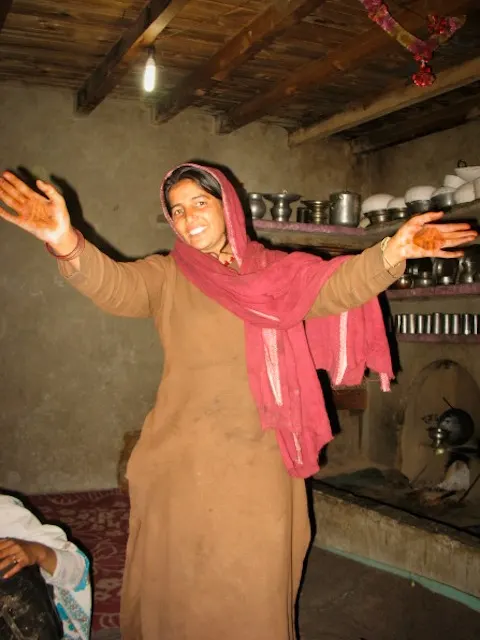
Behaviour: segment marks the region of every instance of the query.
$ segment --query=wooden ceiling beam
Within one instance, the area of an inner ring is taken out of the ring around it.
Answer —
[[[314,85],[317,89],[326,83],[333,75],[352,71],[358,68],[370,57],[401,47],[396,40],[389,36],[377,25],[373,24],[371,28],[362,35],[352,38],[350,44],[341,45],[325,58],[313,61],[297,69],[269,90],[232,110],[218,121],[217,130],[221,133],[231,132],[276,110],[287,101]],[[425,26],[427,12],[439,13],[443,15],[454,15],[464,10],[473,0],[429,0],[427,7],[424,0],[417,0],[395,17],[409,31],[413,32]]]
[[[165,101],[156,104],[154,118],[156,122],[165,122],[192,104],[196,97],[205,95],[214,84],[225,80],[237,68],[283,34],[286,30],[295,25],[323,4],[326,0],[288,0],[282,4],[272,4],[262,13],[224,45],[217,53],[185,78],[179,86],[172,91]]]
[[[314,125],[296,130],[289,135],[289,145],[295,146],[314,139],[323,139],[335,134],[348,130],[406,108],[480,80],[480,57],[444,71],[438,74],[434,83],[428,87],[419,87],[414,84],[388,92],[375,98],[367,105],[362,105],[337,114]]]
[[[13,3],[13,0],[2,0],[0,3],[0,32],[1,32],[5,23],[8,13],[9,13]]]
[[[137,19],[112,48],[95,70],[91,74],[77,94],[76,101],[76,111],[83,114],[87,114],[93,111],[118,84],[139,54],[147,47],[153,45],[160,33],[166,28],[190,0],[151,0],[140,13]]]
[[[420,116],[409,117],[404,124],[393,124],[389,127],[383,127],[373,134],[359,137],[351,142],[352,151],[356,154],[363,154],[370,153],[394,146],[435,133],[453,128],[474,120],[480,119],[480,93],[470,96],[436,111],[424,113]]]

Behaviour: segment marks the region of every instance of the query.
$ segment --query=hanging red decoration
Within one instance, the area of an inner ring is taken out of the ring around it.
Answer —
[[[390,13],[387,4],[379,0],[360,0],[368,12],[368,17],[377,24],[389,35],[394,38],[404,47],[411,52],[419,66],[419,70],[412,75],[413,82],[418,86],[424,87],[433,84],[435,77],[430,63],[434,52],[438,47],[446,42],[453,36],[455,32],[465,24],[466,17],[457,18],[453,17],[440,17],[434,13],[427,17],[427,24],[430,36],[427,40],[421,40],[402,27],[393,17]]]

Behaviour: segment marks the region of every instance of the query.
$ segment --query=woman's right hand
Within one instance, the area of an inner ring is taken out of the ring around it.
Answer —
[[[60,194],[51,184],[38,180],[36,184],[45,195],[45,197],[35,192],[11,172],[5,171],[0,178],[0,199],[18,215],[13,215],[7,211],[0,205],[0,217],[14,224],[30,233],[39,239],[49,244],[60,254],[65,254],[74,249],[77,241],[77,237],[71,225],[69,214],[64,199]]]

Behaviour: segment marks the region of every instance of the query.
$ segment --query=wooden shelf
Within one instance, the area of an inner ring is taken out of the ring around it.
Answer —
[[[389,300],[416,300],[425,298],[454,296],[456,297],[478,295],[480,294],[480,283],[474,283],[472,284],[444,285],[442,286],[406,289],[389,289],[386,293]]]
[[[358,252],[376,243],[369,236],[365,229],[330,225],[322,225],[292,222],[280,222],[263,220],[253,220],[253,226],[259,238],[265,238],[275,245],[313,247]]]
[[[396,334],[396,338],[398,342],[432,343],[437,344],[441,343],[448,344],[480,344],[480,335],[451,335],[439,334],[441,335],[433,334]]]
[[[278,222],[271,220],[260,219],[253,221],[253,226],[259,238],[265,238],[275,245],[306,247],[317,247],[321,249],[332,249],[345,252],[359,252],[381,241],[384,237],[393,235],[405,221],[394,221],[368,228],[359,228],[329,225],[321,225],[292,222]],[[475,221],[478,225],[480,221],[480,199],[476,201],[461,205],[457,205],[445,215],[445,221]],[[168,224],[162,215],[158,215],[157,221],[159,225],[164,226]],[[475,241],[480,243],[480,237]]]

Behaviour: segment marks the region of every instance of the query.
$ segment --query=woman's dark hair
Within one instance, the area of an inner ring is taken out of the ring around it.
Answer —
[[[168,198],[170,190],[179,182],[182,180],[189,179],[195,182],[208,193],[219,200],[222,200],[221,186],[215,177],[206,170],[199,168],[186,165],[176,168],[166,180],[164,184],[164,195],[169,211],[170,209],[169,198]]]

